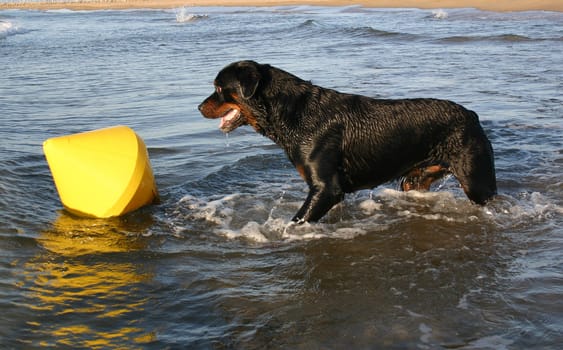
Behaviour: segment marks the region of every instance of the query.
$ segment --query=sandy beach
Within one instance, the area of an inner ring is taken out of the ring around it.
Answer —
[[[563,1],[559,0],[499,0],[495,1],[483,0],[360,0],[354,1],[336,0],[205,0],[94,0],[84,0],[80,1],[50,1],[38,2],[32,1],[28,2],[0,3],[0,9],[28,9],[45,10],[60,9],[83,10],[121,9],[144,8],[172,8],[188,6],[283,6],[300,5],[331,6],[341,6],[360,5],[365,7],[384,8],[422,8],[426,9],[449,8],[475,8],[493,11],[518,11],[539,10],[563,12]]]

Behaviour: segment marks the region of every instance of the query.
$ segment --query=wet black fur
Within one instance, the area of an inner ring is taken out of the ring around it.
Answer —
[[[343,93],[320,87],[277,68],[250,61],[240,61],[227,66],[216,76],[215,85],[220,88],[199,106],[205,117],[218,118],[204,113],[205,104],[227,102],[241,106],[242,116],[241,124],[250,124],[260,133],[268,137],[281,147],[310,187],[308,198],[292,220],[297,221],[317,221],[344,198],[345,193],[377,186],[390,180],[406,177],[405,181],[419,181],[418,177],[411,174],[436,166],[442,167],[438,177],[451,172],[460,183],[471,201],[484,205],[497,191],[492,147],[479,122],[477,114],[451,101],[425,98],[411,99],[376,99],[363,96]]]

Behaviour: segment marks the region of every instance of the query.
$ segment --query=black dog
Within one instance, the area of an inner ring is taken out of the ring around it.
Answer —
[[[371,188],[394,179],[402,178],[401,190],[428,190],[432,182],[449,173],[457,178],[466,194],[473,202],[483,205],[496,193],[496,182],[492,147],[481,126],[476,113],[450,101],[433,99],[406,99],[394,100],[369,98],[364,96],[341,93],[314,85],[280,69],[250,61],[240,61],[229,65],[219,72],[215,80],[215,92],[199,105],[199,109],[205,118],[221,118],[219,129],[229,132],[243,125],[251,125],[257,132],[270,138],[283,149],[310,189],[307,199],[293,219],[298,222],[319,220],[336,204],[343,200],[344,194],[361,189]]]

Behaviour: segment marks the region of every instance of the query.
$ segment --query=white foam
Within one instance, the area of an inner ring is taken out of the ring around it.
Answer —
[[[269,239],[265,237],[261,230],[263,226],[254,221],[250,221],[239,230],[221,229],[217,230],[218,233],[230,239],[237,239],[242,238],[259,243],[264,243],[269,242]]]
[[[339,222],[335,224],[323,223],[312,223],[296,224],[290,220],[295,211],[299,208],[300,202],[283,200],[283,196],[275,201],[266,202],[261,197],[244,194],[234,194],[218,198],[201,198],[191,195],[186,195],[179,201],[175,213],[175,223],[171,223],[175,234],[181,234],[186,226],[199,222],[205,229],[228,239],[241,239],[259,243],[264,243],[272,241],[295,241],[312,240],[324,238],[351,239],[369,232],[361,226],[367,223],[360,221],[353,223]],[[379,204],[366,201],[361,205],[372,210],[377,210]],[[368,224],[371,232],[374,228],[372,224]],[[264,219],[259,220],[260,216],[268,216]],[[372,212],[370,218],[375,218]],[[379,225],[383,228],[387,226]]]
[[[420,341],[424,343],[429,343],[431,339],[432,335],[432,327],[424,323],[420,323],[419,326],[419,331],[421,332]]]
[[[233,214],[233,209],[224,203],[230,201],[237,195],[232,195],[216,200],[208,200],[200,199],[194,196],[186,195],[180,200],[180,204],[185,206],[190,212],[190,219],[201,219],[214,224],[224,226],[229,224]]]
[[[383,188],[373,192],[365,191],[347,196],[344,202],[334,208],[318,223],[296,224],[290,220],[302,203],[302,187],[285,189],[278,199],[267,193],[241,193],[223,196],[199,197],[192,195],[186,195],[178,202],[173,225],[177,234],[194,228],[203,234],[211,233],[232,240],[245,240],[256,243],[304,241],[322,239],[342,239],[347,240],[375,232],[388,230],[391,225],[416,219],[421,219],[434,222],[444,222],[462,225],[480,223],[505,228],[529,223],[540,220],[549,220],[558,215],[563,214],[563,208],[540,193],[527,193],[514,197],[504,195],[499,196],[486,206],[473,205],[461,191],[418,192],[416,191],[404,192]]]
[[[302,224],[290,223],[285,226],[283,234],[281,237],[282,239],[290,242],[295,241],[304,241],[321,239],[325,238],[338,239],[346,239],[344,240],[352,239],[367,233],[367,230],[355,226],[349,227],[339,227],[333,224],[315,223],[304,223]]]
[[[540,221],[551,220],[554,216],[559,216],[563,214],[563,207],[555,203],[550,199],[544,195],[538,192],[528,192],[519,194],[515,197],[505,195],[501,195],[484,208],[486,214],[490,216],[498,226],[505,228],[536,223]]]
[[[472,341],[463,348],[468,349],[489,349],[502,350],[506,350],[510,349],[514,341],[510,340],[498,335],[494,335],[492,336],[488,336]]]
[[[382,204],[377,202],[371,198],[360,202],[358,207],[363,211],[363,213],[367,215],[371,215],[378,211],[382,209]]]

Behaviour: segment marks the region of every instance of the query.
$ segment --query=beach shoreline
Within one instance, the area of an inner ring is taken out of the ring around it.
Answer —
[[[161,9],[185,7],[258,7],[293,6],[299,6],[303,5],[336,7],[357,5],[370,8],[410,8],[433,9],[464,8],[475,8],[483,10],[503,12],[516,11],[550,11],[563,12],[563,0],[498,0],[494,2],[483,0],[365,0],[352,1],[342,0],[210,0],[96,0],[92,1],[84,0],[82,1],[45,1],[0,2],[0,10],[14,9],[31,10],[56,10],[61,9],[78,10],[147,9]]]

